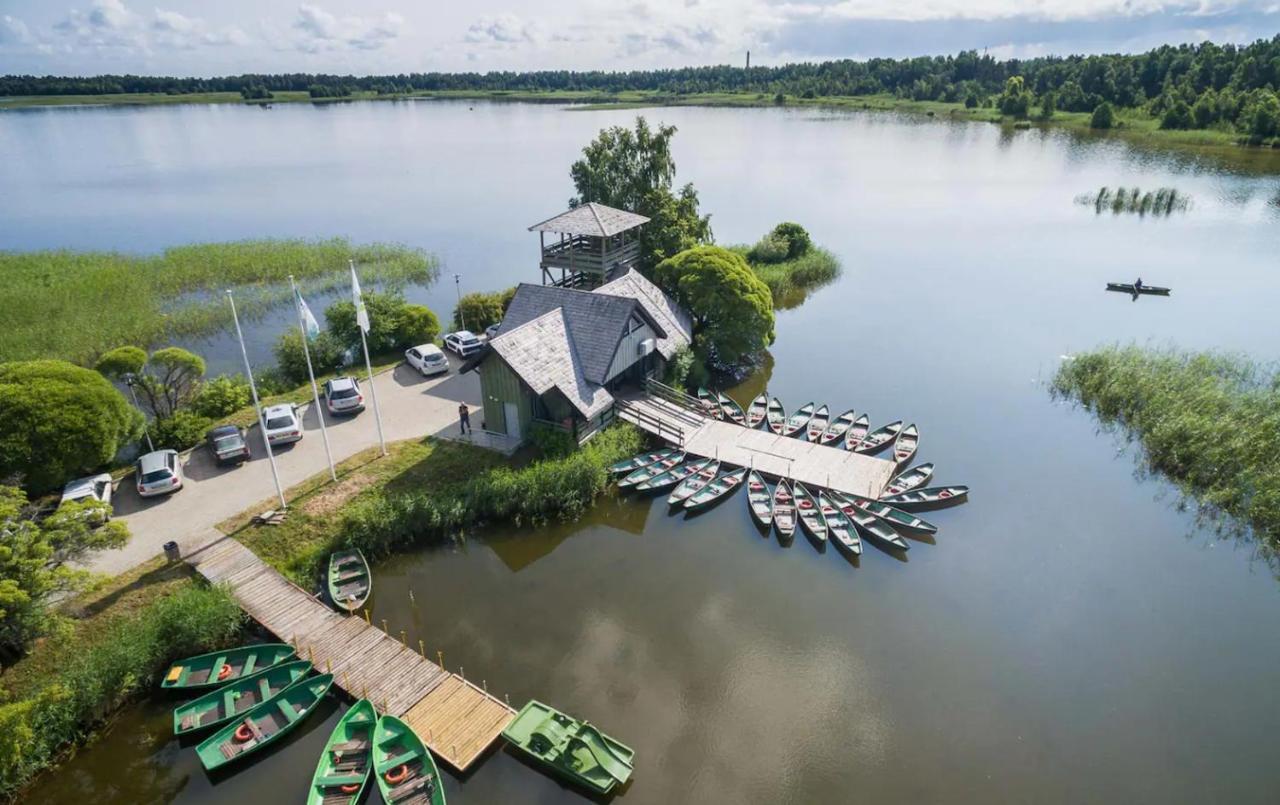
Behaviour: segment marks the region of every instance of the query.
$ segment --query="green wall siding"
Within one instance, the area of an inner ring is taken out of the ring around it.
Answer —
[[[532,392],[499,356],[493,354],[480,363],[479,368],[484,415],[484,421],[488,430],[500,433],[508,433],[503,403],[515,403],[519,410],[521,435],[528,437],[532,418]]]

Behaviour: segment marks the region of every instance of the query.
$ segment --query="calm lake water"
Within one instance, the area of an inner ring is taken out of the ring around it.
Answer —
[[[590,720],[639,751],[634,781],[617,801],[630,803],[721,802],[1274,802],[1280,781],[1272,747],[1280,726],[1275,677],[1280,661],[1280,585],[1254,549],[1198,526],[1166,482],[1136,477],[1133,456],[1082,412],[1051,399],[1045,386],[1064,355],[1114,341],[1236,350],[1274,361],[1280,188],[1263,154],[1226,163],[1047,133],[868,114],[679,108],[644,112],[681,128],[674,145],[681,180],[695,182],[721,243],[753,240],[779,220],[798,220],[844,261],[844,278],[779,317],[772,366],[736,394],[745,401],[764,383],[790,407],[812,400],[921,424],[920,460],[937,462],[937,482],[970,484],[972,503],[929,516],[941,533],[899,557],[870,547],[857,566],[798,537],[788,548],[752,528],[741,496],[695,519],[668,516],[663,502],[610,498],[578,524],[474,534],[463,546],[402,556],[378,566],[374,613],[518,705],[534,696]],[[535,236],[524,229],[566,206],[569,162],[601,126],[627,122],[635,113],[566,111],[548,106],[427,102],[28,111],[0,113],[0,244],[7,248],[70,247],[150,251],[186,241],[268,236],[330,236],[399,241],[439,254],[446,280],[414,293],[447,315],[459,272],[464,291],[538,280]],[[312,720],[286,745],[215,785],[190,751],[170,741],[167,702],[149,702],[127,711],[104,738],[46,780],[45,802],[273,802],[300,797],[341,705]],[[501,749],[465,779],[448,778],[450,803],[554,803],[582,797]],[[1160,219],[1096,213],[1073,199],[1104,186],[1174,187],[1193,198],[1189,211]],[[1175,294],[1133,302],[1102,287],[1138,276]],[[282,323],[259,324],[260,351]]]

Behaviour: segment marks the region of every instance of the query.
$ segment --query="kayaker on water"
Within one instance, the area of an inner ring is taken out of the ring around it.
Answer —
[[[1143,283],[1141,277],[1139,277],[1134,284],[1135,290],[1139,290],[1143,287]]]

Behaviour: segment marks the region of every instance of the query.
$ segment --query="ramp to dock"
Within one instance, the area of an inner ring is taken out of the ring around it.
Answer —
[[[301,657],[312,661],[317,670],[334,674],[334,683],[354,698],[368,698],[380,711],[401,717],[414,729],[436,756],[461,772],[470,767],[499,736],[516,714],[507,704],[415,652],[358,616],[339,614],[285,578],[237,540],[226,536],[192,552],[183,559],[212,584],[227,584],[244,612],[279,638],[293,645]]]

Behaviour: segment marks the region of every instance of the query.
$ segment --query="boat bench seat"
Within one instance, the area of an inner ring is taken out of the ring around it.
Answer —
[[[342,753],[346,754],[351,752],[367,750],[371,745],[371,741],[363,739],[353,739],[351,740],[336,744],[330,747],[333,752]]]
[[[429,774],[422,777],[415,777],[395,787],[388,792],[388,797],[394,804],[420,792],[430,792],[434,786],[434,776]]]
[[[367,775],[363,774],[332,774],[321,777],[317,781],[320,785],[327,786],[334,786],[356,784],[362,783]]]

